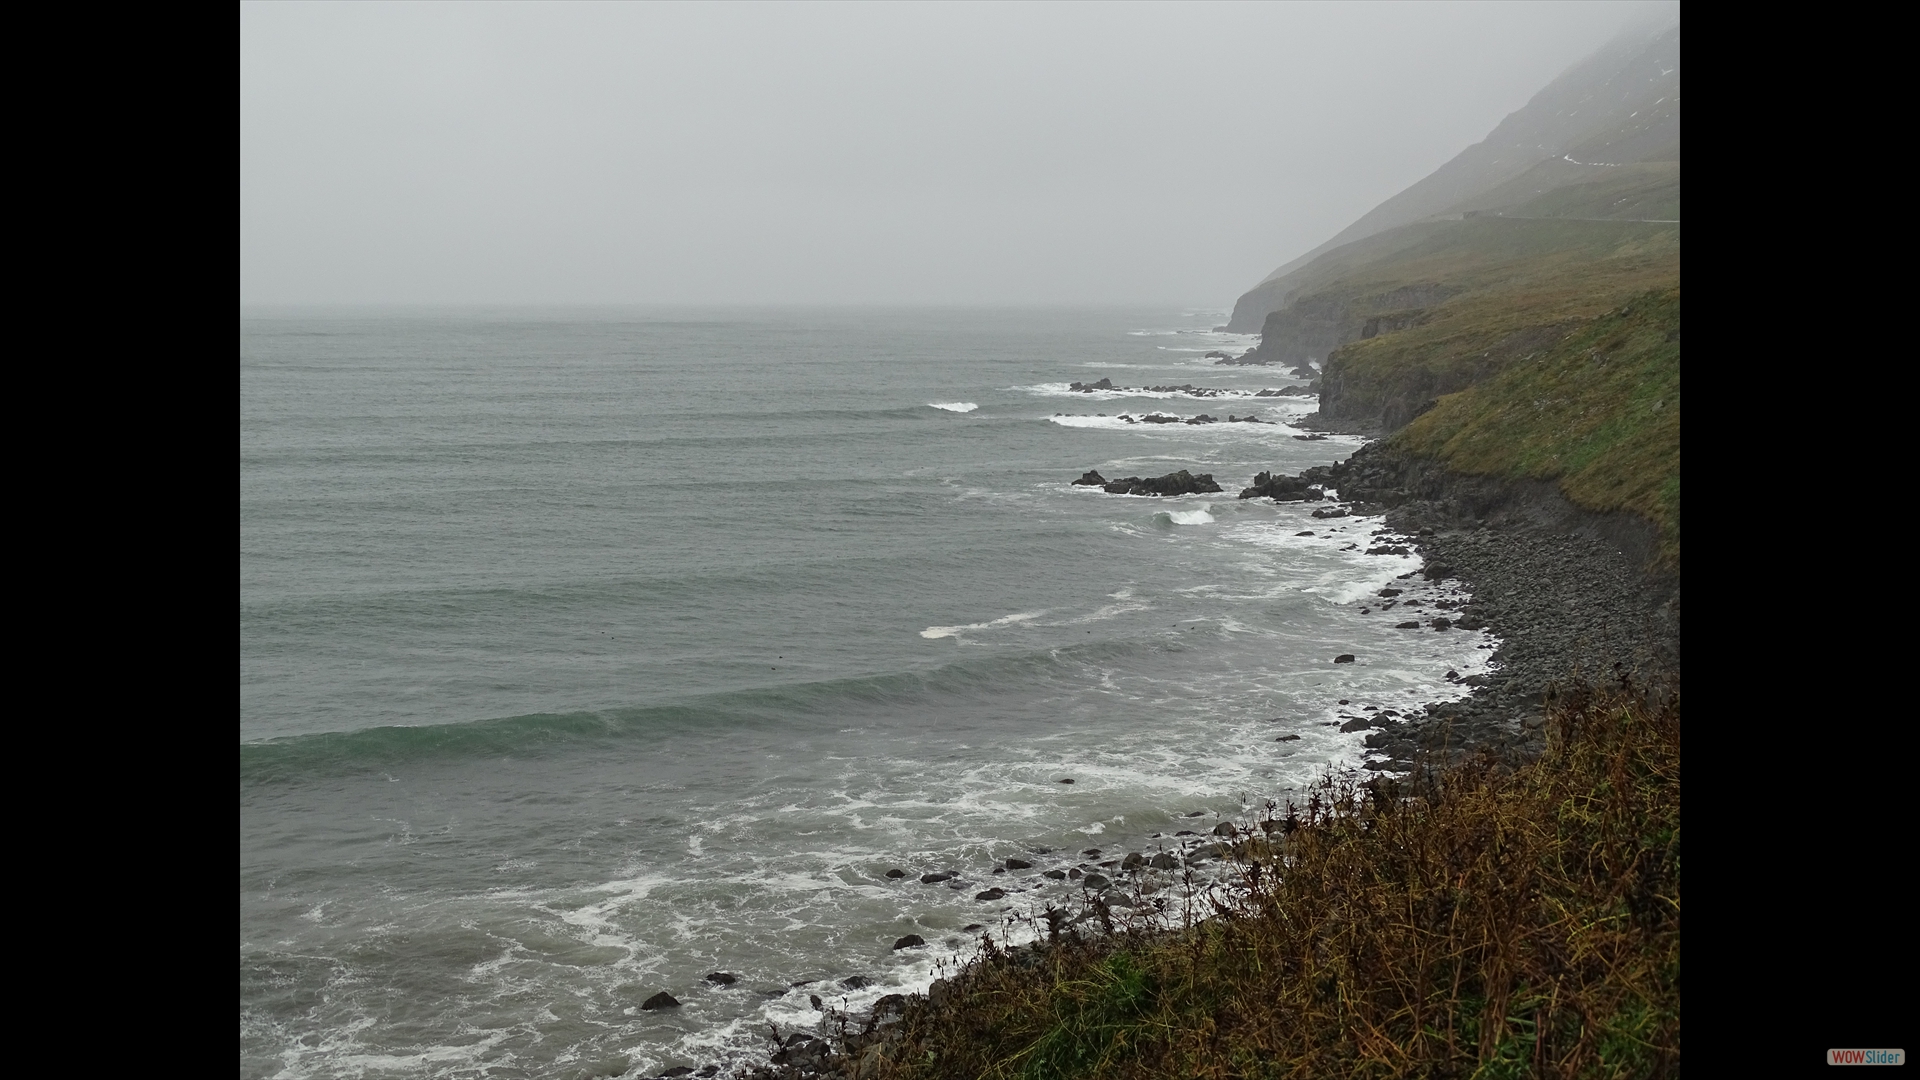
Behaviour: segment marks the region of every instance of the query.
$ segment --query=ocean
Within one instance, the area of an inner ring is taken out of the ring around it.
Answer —
[[[922,990],[992,936],[1031,938],[1031,913],[1081,892],[1041,873],[1171,846],[1224,820],[1243,821],[1368,752],[1343,717],[1463,696],[1445,676],[1486,670],[1490,637],[1406,630],[1360,613],[1384,587],[1422,589],[1418,556],[1377,555],[1379,518],[1312,518],[1323,504],[1237,499],[1257,471],[1295,472],[1348,456],[1359,438],[1294,439],[1313,398],[1253,396],[1298,382],[1277,370],[1214,365],[1207,351],[1243,352],[1254,339],[1212,331],[1224,312],[1175,309],[993,310],[887,308],[242,312],[240,339],[240,1069],[242,1077],[552,1077],[742,1062],[769,1046],[766,1033],[818,1027],[813,1000],[857,1011],[886,994]],[[1222,493],[1165,498],[1114,496],[1070,482],[1091,468],[1110,478],[1211,472]],[[1123,388],[1188,383],[1229,391],[1220,397],[1068,388],[1105,377]],[[1260,417],[1265,423],[1138,423],[1149,412]],[[638,1007],[665,990],[679,1008]]]

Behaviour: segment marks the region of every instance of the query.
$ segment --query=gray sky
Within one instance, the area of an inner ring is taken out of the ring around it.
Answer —
[[[1317,244],[1481,137],[1547,82],[1631,22],[1678,15],[1678,2],[1443,4],[503,4],[247,3],[240,8],[240,274],[242,303],[1173,303],[1226,306],[1276,266]]]

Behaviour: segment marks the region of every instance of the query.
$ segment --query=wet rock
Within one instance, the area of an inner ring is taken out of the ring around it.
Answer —
[[[924,875],[919,879],[923,883],[932,884],[947,881],[956,876],[953,872],[930,872]]]
[[[1130,853],[1122,860],[1120,868],[1124,871],[1130,871],[1144,866],[1147,860],[1142,853]]]
[[[1308,441],[1324,441],[1329,437],[1325,434],[1321,433],[1312,433],[1310,434],[1296,434],[1291,437],[1297,440]]]
[[[1276,738],[1275,742],[1299,741],[1302,737],[1296,734],[1278,737]]]
[[[1433,619],[1431,624],[1432,628],[1437,631],[1445,631],[1450,630],[1453,624],[1451,620],[1443,617]]]
[[[1252,485],[1239,493],[1241,499],[1268,497],[1277,502],[1306,501],[1317,501],[1323,498],[1324,494],[1320,485],[1311,483],[1304,477],[1279,475],[1263,472],[1254,477]]]
[[[1074,778],[1061,778],[1056,781],[1060,784],[1071,785],[1075,783]]]
[[[887,870],[885,875],[887,878],[894,879],[904,878],[905,872],[897,868]]]
[[[809,994],[809,1002],[812,1008],[820,1011],[824,1011],[824,1004],[821,998],[816,994]]]
[[[886,995],[877,1000],[873,1007],[873,1014],[875,1018],[891,1015],[904,1014],[908,1001],[906,995],[896,993]]]
[[[1085,849],[1080,853],[1083,857],[1091,858],[1098,858],[1102,853],[1102,849],[1095,848]]]
[[[1050,879],[1057,880],[1063,880],[1067,876],[1066,872],[1057,869],[1045,871],[1043,876]]]
[[[1383,598],[1392,598],[1402,595],[1403,590],[1395,588],[1383,588],[1376,594]]]
[[[1346,664],[1355,662],[1355,658],[1354,654],[1340,654],[1334,658],[1333,662],[1337,664]]]
[[[661,1078],[675,1078],[692,1075],[696,1072],[691,1066],[675,1066],[656,1075]]]
[[[1221,821],[1210,831],[1213,836],[1230,837],[1237,835],[1237,830],[1231,822]]]
[[[1077,480],[1073,481],[1073,486],[1103,486],[1108,482],[1095,470],[1090,470]]]
[[[1365,553],[1369,555],[1393,555],[1404,556],[1410,554],[1410,549],[1404,546],[1392,545],[1381,545],[1367,549]]]
[[[1343,518],[1350,516],[1350,510],[1343,508],[1324,508],[1314,510],[1310,516],[1324,519]]]
[[[1178,860],[1169,852],[1159,852],[1150,860],[1149,864],[1153,869],[1164,870],[1171,870],[1178,868]]]
[[[1007,895],[1004,889],[997,888],[991,888],[978,893],[973,897],[977,901],[993,901],[1003,899]]]
[[[1418,621],[1410,621],[1396,624],[1395,629],[1419,629],[1421,625]]]
[[[706,982],[716,985],[731,985],[737,982],[737,976],[724,972],[711,972],[704,977]]]
[[[1339,729],[1343,732],[1351,732],[1365,730],[1372,726],[1371,722],[1367,719],[1363,718],[1355,718],[1340,725]]]
[[[854,975],[842,980],[840,984],[843,988],[851,990],[858,990],[870,984],[872,980],[866,976],[860,975]]]
[[[1183,469],[1176,472],[1153,478],[1128,477],[1103,484],[1103,490],[1109,493],[1148,496],[1174,496],[1205,493],[1216,493],[1223,491],[1210,474],[1195,475]],[[1165,421],[1154,421],[1153,417],[1142,418],[1154,422],[1179,422],[1178,418],[1170,418]]]
[[[910,948],[923,946],[927,943],[924,938],[917,934],[908,934],[896,940],[891,947],[894,951]]]
[[[1008,858],[1003,862],[1004,867],[1009,870],[1022,870],[1031,868],[1033,864],[1031,862],[1017,858]]]
[[[1083,871],[1078,868],[1074,868],[1069,871],[1067,876],[1071,880],[1078,880],[1084,876]]]
[[[1115,389],[1109,378],[1104,377],[1096,382],[1091,383],[1075,382],[1070,383],[1070,390],[1077,392],[1084,392],[1089,393],[1099,390],[1111,390]]]
[[[1133,900],[1122,894],[1116,893],[1102,900],[1110,907],[1120,907],[1131,908],[1139,906]]]
[[[680,1007],[681,1003],[669,993],[665,991],[661,991],[646,999],[639,1007],[643,1010],[655,1010]]]
[[[1092,890],[1099,890],[1109,888],[1110,882],[1108,878],[1100,874],[1086,874],[1082,880],[1083,887]]]

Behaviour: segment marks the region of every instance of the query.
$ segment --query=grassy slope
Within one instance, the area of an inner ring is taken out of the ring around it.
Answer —
[[[1322,411],[1339,418],[1382,417],[1391,426],[1406,422],[1393,443],[1469,474],[1555,480],[1574,504],[1598,512],[1626,511],[1644,516],[1661,527],[1664,560],[1677,566],[1680,539],[1679,226],[1554,219],[1470,220],[1348,274],[1325,289],[1353,297],[1363,312],[1366,299],[1403,284],[1434,281],[1467,290],[1420,314],[1414,326],[1342,346],[1328,360]]]
[[[1575,504],[1594,511],[1628,511],[1652,520],[1661,528],[1663,558],[1677,565],[1680,546],[1680,295],[1677,285],[1644,292],[1583,323],[1553,345],[1512,363],[1478,384],[1441,398],[1395,437],[1398,444],[1464,473],[1559,480],[1562,492]]]
[[[890,1040],[868,1050],[860,1076],[916,1078],[1243,1077],[1605,1077],[1677,1074],[1680,1048],[1680,733],[1678,700],[1656,708],[1586,692],[1551,709],[1547,756],[1514,772],[1485,762],[1458,770],[1404,802],[1385,787],[1329,780],[1280,845],[1254,838],[1281,834],[1253,828],[1237,848],[1249,891],[1201,899],[1201,912],[1226,914],[1172,934],[1116,934],[1083,941],[1066,934],[1050,947],[989,953],[944,987],[938,1004],[916,1002]]]

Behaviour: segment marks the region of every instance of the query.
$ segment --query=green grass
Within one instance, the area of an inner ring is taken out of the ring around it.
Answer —
[[[1680,542],[1680,297],[1678,287],[1645,292],[1575,327],[1560,339],[1526,356],[1507,360],[1500,369],[1463,390],[1443,396],[1394,438],[1405,449],[1443,461],[1453,470],[1471,474],[1558,480],[1562,492],[1575,504],[1597,512],[1626,511],[1648,518],[1660,526],[1663,558],[1677,566]]]
[[[1678,1074],[1680,1050],[1680,715],[1677,695],[1654,704],[1634,694],[1580,689],[1550,703],[1546,756],[1517,769],[1485,758],[1408,788],[1330,775],[1288,826],[1250,829],[1235,849],[1248,891],[1193,896],[1205,918],[1173,933],[1117,929],[1085,939],[1066,932],[1049,944],[1007,951],[990,947],[944,988],[938,1004],[917,1000],[890,1036],[859,1060],[862,1077],[1055,1079],[1156,1077],[1640,1077]]]

